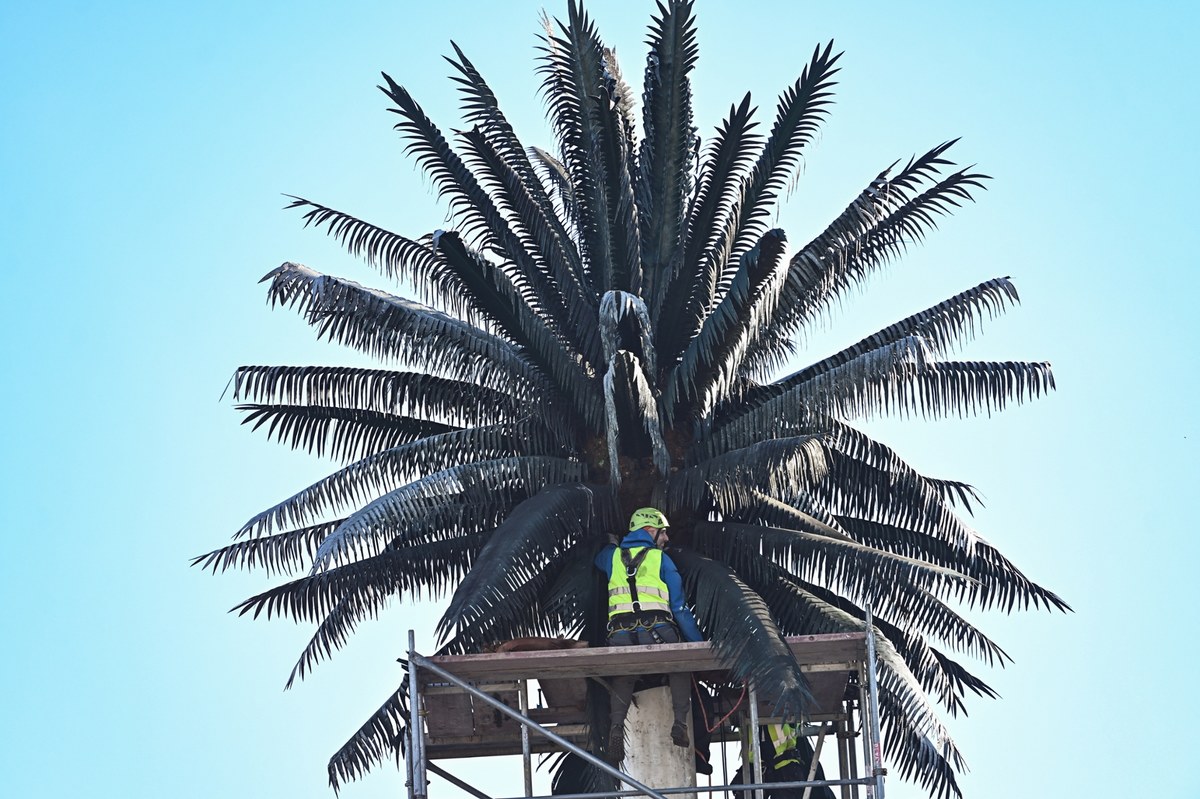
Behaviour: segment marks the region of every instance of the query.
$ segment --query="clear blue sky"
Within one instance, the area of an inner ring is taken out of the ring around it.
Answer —
[[[428,650],[431,609],[405,606],[368,625],[346,651],[289,693],[281,688],[309,632],[289,623],[237,619],[224,611],[269,583],[257,574],[214,577],[188,568],[188,558],[222,545],[246,518],[328,471],[330,465],[280,448],[242,428],[222,388],[239,363],[362,363],[358,356],[320,344],[294,313],[267,310],[258,277],[286,259],[379,285],[383,282],[282,209],[282,193],[303,194],[414,237],[443,225],[443,211],[403,153],[376,85],[381,69],[409,88],[446,130],[459,121],[443,55],[453,36],[489,79],[526,142],[548,144],[534,73],[537,2],[397,3],[4,3],[0,11],[0,204],[8,302],[3,316],[3,505],[8,531],[1,567],[4,795],[19,797],[326,797],[324,761],[397,685],[407,628],[416,627]],[[1062,593],[1077,613],[990,615],[982,623],[1017,662],[988,676],[1004,699],[978,702],[950,725],[972,768],[961,781],[969,799],[1031,794],[1102,797],[1194,795],[1195,662],[1197,423],[1198,273],[1193,242],[1197,154],[1197,12],[1187,3],[913,3],[698,2],[697,123],[705,137],[749,88],[767,117],[816,44],[833,38],[845,52],[836,105],[779,220],[794,243],[815,232],[885,165],[961,135],[954,154],[995,177],[990,189],[870,286],[805,345],[808,361],[990,277],[1012,275],[1024,304],[988,325],[965,357],[1052,360],[1060,389],[1049,398],[982,421],[881,424],[872,429],[926,472],[971,481],[988,497],[974,524],[1033,577]],[[651,3],[605,1],[591,7],[631,80],[640,80]],[[387,767],[342,792],[347,799],[401,796],[404,775]],[[893,779],[890,797],[921,796]]]

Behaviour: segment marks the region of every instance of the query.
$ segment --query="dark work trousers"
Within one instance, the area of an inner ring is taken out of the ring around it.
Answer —
[[[647,645],[680,642],[682,637],[673,621],[658,621],[648,626],[618,627],[610,632],[606,642],[611,646]],[[612,678],[611,719],[610,736],[619,731],[623,736],[624,724],[639,675],[624,675]],[[690,714],[691,673],[673,673],[668,676],[675,724],[686,725]]]

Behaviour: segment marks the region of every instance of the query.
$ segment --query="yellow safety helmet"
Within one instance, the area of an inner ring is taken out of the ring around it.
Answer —
[[[629,524],[629,531],[632,532],[645,527],[664,528],[669,527],[669,522],[663,513],[658,509],[651,507],[638,508],[632,515]]]

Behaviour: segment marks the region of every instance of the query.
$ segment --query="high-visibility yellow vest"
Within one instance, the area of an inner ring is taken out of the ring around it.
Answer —
[[[773,768],[779,769],[791,763],[798,763],[799,761],[795,756],[799,744],[800,730],[799,725],[787,724],[771,724],[766,726],[774,754]],[[747,739],[745,743],[745,761],[750,764],[754,763],[753,748],[748,740],[749,730],[747,730]]]
[[[655,547],[638,547],[627,549],[617,547],[614,552],[608,590],[609,618],[622,614],[641,612],[664,612],[670,615],[669,589],[660,576],[662,552]],[[625,562],[626,557],[630,562],[628,567]]]

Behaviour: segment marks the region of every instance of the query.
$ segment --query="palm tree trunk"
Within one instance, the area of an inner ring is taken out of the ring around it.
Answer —
[[[642,691],[636,694],[625,724],[625,759],[621,769],[651,788],[690,787],[695,785],[695,764],[692,750],[674,746],[669,735],[673,720],[670,689],[665,686]],[[695,799],[696,794],[674,794],[683,799]]]

